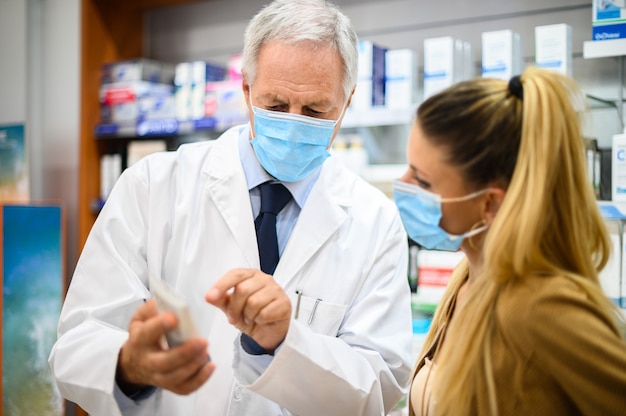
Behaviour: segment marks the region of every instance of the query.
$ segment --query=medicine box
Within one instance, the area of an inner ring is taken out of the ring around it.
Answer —
[[[432,38],[425,39],[423,43],[424,51],[424,73],[423,94],[425,99],[463,79],[468,75],[466,65],[472,65],[466,63],[467,56],[471,58],[471,54],[468,55],[469,46],[462,41],[449,36],[444,37]]]
[[[412,49],[395,49],[393,50],[387,50],[385,61],[385,107],[392,109],[402,109],[414,107],[418,100],[418,71],[417,54]]]
[[[539,26],[535,27],[535,56],[536,66],[553,70],[565,75],[572,76],[572,27],[566,24],[556,24],[552,25]]]
[[[600,271],[599,276],[600,284],[606,296],[616,305],[620,305],[621,301],[621,294],[622,286],[621,282],[622,274],[622,253],[623,221],[618,219],[612,220],[605,219],[605,223],[609,232],[612,248],[609,260],[604,268]]]
[[[174,81],[175,90],[174,90],[176,113],[176,118],[181,121],[201,119],[205,117],[205,110],[206,88],[208,82],[221,81],[225,79],[226,75],[226,68],[222,66],[203,61],[195,61],[191,62],[182,62],[176,65]]]
[[[103,65],[101,72],[101,84],[115,83],[120,82],[147,81],[157,83],[171,84],[173,82],[175,70],[175,65],[142,58],[138,59],[114,62]]]
[[[173,91],[173,85],[167,84],[158,84],[144,81],[105,84],[100,87],[101,123],[124,125],[134,124],[145,120],[171,118],[175,118],[175,111]]]
[[[513,75],[519,75],[522,71],[522,63],[521,38],[519,34],[510,30],[499,30],[501,31],[482,32],[482,77],[495,78],[509,80]]]
[[[205,117],[205,110],[206,90],[207,82],[220,81],[224,80],[226,73],[226,68],[221,66],[212,64],[204,61],[194,61],[191,66],[191,118],[195,120],[200,119]]]
[[[615,134],[612,139],[612,149],[611,172],[612,201],[626,201],[626,134]]]
[[[598,41],[622,38],[626,38],[626,0],[593,0],[592,7],[592,39]]]
[[[385,59],[386,49],[369,41],[360,41],[358,45],[358,70],[357,83],[350,108],[356,110],[366,110],[374,106],[382,106],[385,102]]]
[[[442,298],[454,269],[464,257],[464,253],[461,251],[454,252],[420,249],[418,252],[418,258],[417,262],[418,272],[417,278],[418,280],[415,301],[422,306],[434,306],[438,305]]]
[[[612,248],[608,262],[599,274],[599,280],[603,291],[608,298],[623,310],[626,310],[626,202],[602,201],[598,201],[599,207],[609,234]]]
[[[233,80],[226,81],[210,82],[206,84],[206,93],[204,117],[212,117],[216,119],[216,128],[222,130],[236,124],[244,123],[249,120],[247,107],[243,91],[241,87],[241,81]]]

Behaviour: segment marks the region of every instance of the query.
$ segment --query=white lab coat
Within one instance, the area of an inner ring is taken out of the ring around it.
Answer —
[[[291,298],[295,313],[296,290],[303,291],[298,320],[293,317],[285,340],[274,358],[266,356],[269,365],[261,374],[240,357],[239,332],[229,324],[221,311],[204,301],[204,295],[217,279],[234,267],[260,267],[248,188],[238,155],[238,137],[241,127],[235,127],[215,141],[182,145],[178,151],[151,155],[124,171],[93,227],[77,265],[59,320],[58,339],[48,359],[63,396],[79,405],[93,415],[271,415],[282,414],[311,415],[384,415],[406,392],[411,364],[411,327],[410,296],[407,281],[407,238],[394,205],[380,192],[329,158],[325,163],[287,243],[274,276]],[[147,398],[120,410],[113,395],[116,365],[120,347],[127,338],[128,323],[135,309],[149,297],[148,272],[161,277],[187,298],[201,335],[209,339],[209,352],[218,369],[198,391],[184,397],[160,389]],[[317,298],[321,299],[309,325],[313,305]]]

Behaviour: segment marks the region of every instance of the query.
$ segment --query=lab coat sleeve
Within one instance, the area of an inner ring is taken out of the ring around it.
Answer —
[[[129,321],[136,308],[150,296],[143,279],[147,279],[145,253],[141,247],[145,247],[145,219],[147,208],[141,201],[147,201],[147,185],[132,172],[126,171],[118,181],[108,201],[93,227],[79,260],[66,297],[58,324],[58,338],[50,354],[49,362],[61,394],[67,399],[78,404],[92,416],[103,415],[114,416],[123,414],[115,397],[115,375],[119,350],[128,337],[127,329]],[[139,403],[127,402],[123,409],[125,415],[153,414],[153,403],[158,395],[154,394]]]
[[[249,361],[241,359],[242,349],[237,347],[234,368],[239,382],[251,390],[272,400],[297,415],[385,415],[406,392],[411,364],[411,329],[410,296],[406,273],[407,257],[407,237],[397,217],[373,256],[366,279],[353,304],[349,305],[343,322],[336,337],[315,333],[300,321],[292,320],[286,337],[278,352],[263,373],[259,374],[258,367],[248,365]]]

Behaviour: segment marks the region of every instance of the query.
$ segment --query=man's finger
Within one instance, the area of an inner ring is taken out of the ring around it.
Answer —
[[[177,324],[177,318],[171,313],[158,314],[154,300],[151,299],[137,309],[129,325],[129,332],[136,333],[138,339],[144,344],[152,344],[160,340],[161,336],[168,330],[174,328]]]
[[[212,288],[206,293],[205,298],[206,301],[216,306],[221,307],[224,303],[229,290],[233,289],[237,284],[254,276],[257,270],[253,269],[233,269],[228,272],[214,284]]]

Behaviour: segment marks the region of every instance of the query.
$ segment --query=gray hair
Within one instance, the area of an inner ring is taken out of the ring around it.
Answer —
[[[338,7],[324,0],[275,0],[257,13],[249,23],[245,31],[242,61],[242,71],[246,76],[251,86],[256,78],[258,60],[261,48],[266,42],[277,41],[293,44],[305,41],[309,41],[320,44],[328,44],[336,50],[342,58],[344,71],[343,78],[344,98],[347,99],[356,84],[358,64],[357,36],[348,18],[340,11]]]

